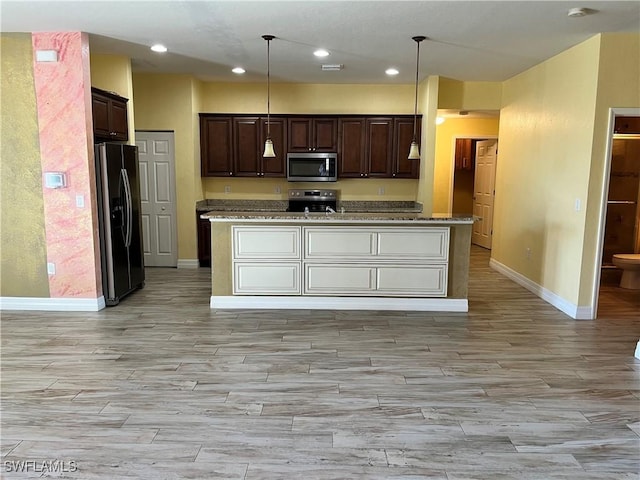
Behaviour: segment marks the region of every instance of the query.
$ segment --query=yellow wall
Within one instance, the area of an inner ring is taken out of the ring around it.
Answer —
[[[115,93],[129,100],[127,105],[129,129],[129,144],[135,144],[135,124],[133,92],[131,62],[129,57],[117,55],[109,55],[91,54],[90,59],[91,85],[98,88]]]
[[[32,58],[32,43],[31,34],[0,34],[0,52],[2,57],[0,131],[0,296],[37,297],[45,298],[50,296],[46,264],[45,220],[42,190],[42,176]]]
[[[439,213],[451,213],[452,207],[455,143],[456,138],[496,137],[498,134],[499,118],[447,118],[443,124],[436,127],[436,144],[433,198],[433,211]]]
[[[464,82],[443,77],[440,77],[438,96],[438,108],[443,109],[470,110],[499,110],[501,107],[502,93],[502,84],[498,82]]]
[[[420,84],[419,93],[418,111],[423,113],[422,127],[420,145],[420,171],[418,189],[416,201],[422,205],[424,213],[433,213],[433,186],[435,162],[435,151],[436,121],[438,104],[439,76],[430,76]]]
[[[175,140],[177,214],[178,258],[182,260],[197,258],[197,249],[195,203],[202,198],[199,157],[195,150],[197,129],[194,133],[194,97],[195,81],[188,75],[179,75],[135,74],[132,79],[136,98],[135,106],[135,128],[139,130],[165,130],[174,131]]]
[[[599,38],[595,37],[544,62],[505,82],[503,88],[503,106],[500,117],[499,138],[500,143],[497,167],[493,247],[493,258],[571,303],[578,304],[579,283],[583,253],[583,238],[585,234],[585,210],[592,155],[592,141],[594,126],[595,102],[598,84],[598,58],[600,51]],[[574,208],[577,199],[582,208],[577,213]],[[527,259],[526,248],[531,248],[531,258]]]
[[[581,287],[579,300],[581,305],[590,304],[593,300],[594,285],[597,278],[596,271],[599,267],[595,262],[598,252],[598,230],[601,208],[606,198],[607,190],[604,183],[607,153],[606,148],[609,131],[609,110],[614,107],[627,108],[640,108],[640,34],[604,34],[600,36],[600,56],[592,154],[589,183],[589,192],[583,254],[583,267],[580,283]]]
[[[414,106],[414,87],[410,85],[344,85],[271,83],[270,110],[274,114],[390,114],[413,114]],[[202,90],[202,111],[209,113],[266,113],[266,88],[265,84],[205,83]]]

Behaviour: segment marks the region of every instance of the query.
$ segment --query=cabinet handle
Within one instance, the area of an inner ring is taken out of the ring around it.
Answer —
[[[117,133],[115,132],[110,132],[110,135],[113,136],[117,135]]]

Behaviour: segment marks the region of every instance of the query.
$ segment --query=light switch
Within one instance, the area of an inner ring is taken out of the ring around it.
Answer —
[[[85,204],[84,195],[80,194],[77,194],[76,197],[76,207],[80,208],[84,208],[85,206]]]

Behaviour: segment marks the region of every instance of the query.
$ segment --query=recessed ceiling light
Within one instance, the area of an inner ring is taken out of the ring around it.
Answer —
[[[232,72],[236,74],[243,74],[247,71],[244,68],[240,67],[236,67],[232,69]]]
[[[316,57],[326,57],[330,55],[330,53],[325,49],[319,49],[313,52]]]
[[[161,44],[155,44],[149,48],[151,49],[151,50],[158,53],[163,53],[167,52],[167,47]]]
[[[395,68],[388,68],[385,72],[386,74],[391,76],[400,74],[399,73],[399,71]]]

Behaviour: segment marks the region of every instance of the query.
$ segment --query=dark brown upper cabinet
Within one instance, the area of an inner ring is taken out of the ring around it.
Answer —
[[[310,117],[289,117],[288,122],[288,151],[297,153],[304,152],[337,152],[338,122],[337,117],[315,116]]]
[[[233,128],[234,142],[233,146],[234,154],[234,172],[235,176],[258,177],[284,177],[286,173],[284,159],[286,158],[285,147],[285,120],[270,118],[269,124],[276,157],[268,158],[263,158],[264,146],[267,135],[267,117],[233,117]]]
[[[394,117],[394,124],[393,158],[392,169],[392,178],[408,178],[415,179],[419,178],[420,160],[409,160],[408,157],[410,147],[413,137],[413,133],[414,121],[413,117]],[[420,144],[421,134],[421,117],[418,117],[416,124],[416,139]]]
[[[233,176],[233,152],[232,117],[224,116],[210,116],[200,115],[200,122],[201,164],[201,172],[202,176]]]
[[[128,99],[107,91],[92,87],[92,106],[93,126],[94,136],[97,141],[111,140],[112,141],[128,141],[128,126],[127,105]]]

